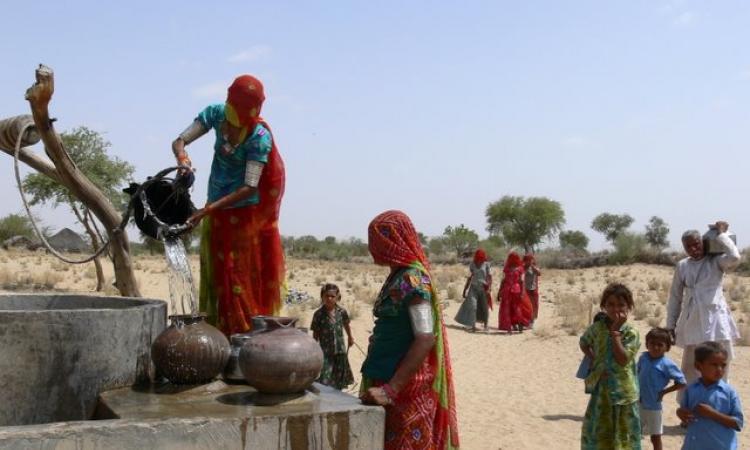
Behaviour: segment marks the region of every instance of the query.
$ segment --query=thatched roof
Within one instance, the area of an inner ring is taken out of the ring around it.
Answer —
[[[82,237],[73,231],[67,228],[63,228],[57,233],[49,238],[48,239],[49,244],[58,251],[75,252],[83,252],[89,250],[89,245],[84,241]]]

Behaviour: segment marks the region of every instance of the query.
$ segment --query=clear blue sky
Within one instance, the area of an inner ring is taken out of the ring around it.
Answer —
[[[239,73],[254,73],[265,82],[267,99],[263,114],[272,126],[288,169],[281,225],[283,235],[365,236],[369,219],[386,208],[405,210],[426,235],[440,235],[445,226],[463,223],[485,235],[485,207],[504,195],[545,196],[563,203],[568,229],[582,230],[592,238],[592,249],[605,246],[602,237],[590,229],[591,218],[602,212],[629,213],[637,219],[632,229],[640,232],[651,215],[659,215],[671,225],[673,246],[682,231],[722,218],[730,222],[743,248],[750,241],[748,132],[750,124],[750,1],[592,1],[320,2],[14,2],[4,5],[0,41],[0,118],[29,112],[22,93],[32,83],[36,64],[43,63],[56,70],[56,94],[50,107],[60,132],[82,124],[106,134],[114,154],[135,164],[137,180],[173,163],[169,144],[206,104],[224,101],[227,84]],[[193,197],[202,205],[211,157],[209,136],[188,148],[199,175]],[[0,215],[22,210],[12,179],[12,158],[0,156],[0,185],[7,193],[0,202]],[[36,210],[53,227],[70,226],[74,220],[64,213]]]

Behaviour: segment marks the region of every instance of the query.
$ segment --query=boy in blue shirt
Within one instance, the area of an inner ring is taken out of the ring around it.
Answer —
[[[687,434],[681,450],[737,450],[737,431],[741,430],[744,420],[739,398],[735,390],[722,379],[727,365],[727,351],[719,342],[707,341],[695,347],[695,366],[702,376],[688,387],[677,411],[679,418],[688,424]]]
[[[662,444],[661,437],[663,433],[662,412],[662,399],[664,395],[675,391],[684,388],[686,384],[685,376],[676,364],[665,355],[671,347],[671,337],[668,330],[661,328],[654,328],[646,334],[646,344],[647,352],[642,353],[637,363],[637,368],[640,390],[640,411],[642,434],[650,436],[654,450],[662,450]],[[674,381],[674,385],[667,387],[670,380]]]

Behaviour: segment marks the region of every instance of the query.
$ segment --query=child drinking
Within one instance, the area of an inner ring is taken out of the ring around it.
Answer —
[[[688,386],[681,401],[677,414],[680,419],[688,425],[682,450],[737,450],[737,432],[742,428],[744,420],[740,400],[734,388],[722,379],[727,365],[728,352],[719,342],[708,341],[696,346],[694,353],[695,367],[701,376],[698,380]]]
[[[663,450],[661,437],[663,433],[662,416],[662,397],[667,394],[685,387],[686,383],[684,375],[677,365],[664,354],[671,349],[671,336],[668,330],[661,328],[654,328],[646,334],[646,344],[647,352],[642,353],[637,363],[637,369],[640,392],[640,417],[643,436],[649,434],[654,450]],[[674,381],[674,385],[667,387],[670,380]]]
[[[588,327],[580,339],[580,348],[592,361],[591,370],[585,380],[586,392],[591,394],[582,427],[581,450],[641,450],[641,433],[638,406],[638,389],[635,365],[635,356],[639,348],[639,335],[636,329],[627,323],[628,313],[635,307],[631,291],[624,284],[614,283],[607,286],[601,295],[600,306],[607,316],[604,321],[596,321]]]
[[[354,343],[350,327],[350,321],[347,311],[336,303],[341,297],[339,288],[334,284],[327,283],[321,288],[321,307],[314,313],[310,328],[312,330],[314,339],[318,341],[324,354],[324,361],[320,376],[317,381],[340,390],[355,382],[348,360],[347,351]],[[348,338],[346,343],[343,338],[344,329]]]

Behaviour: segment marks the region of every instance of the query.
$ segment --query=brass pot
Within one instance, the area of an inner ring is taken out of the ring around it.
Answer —
[[[276,394],[287,394],[305,391],[318,377],[323,365],[323,353],[318,343],[310,336],[294,327],[297,319],[284,317],[275,317],[265,316],[266,328],[250,336],[244,343],[239,356],[239,366],[247,382],[261,393]]]
[[[173,384],[199,384],[211,381],[225,368],[230,354],[230,345],[225,335],[205,321],[207,315],[203,314],[170,315],[171,325],[160,334],[153,343],[151,353],[153,361],[159,373],[165,377]]]

